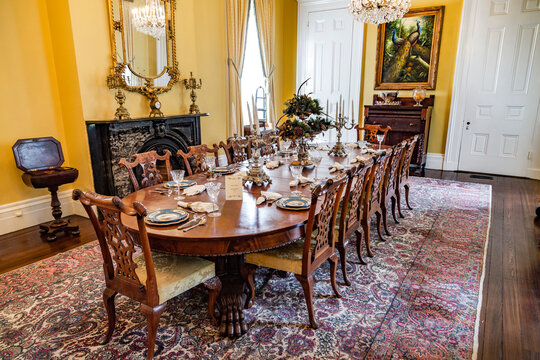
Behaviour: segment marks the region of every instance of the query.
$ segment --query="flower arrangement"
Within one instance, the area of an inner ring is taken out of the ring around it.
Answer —
[[[283,115],[278,121],[278,126],[279,134],[282,139],[293,139],[310,138],[332,127],[332,122],[324,112],[317,99],[310,98],[311,93],[299,95],[301,88],[306,84],[309,78],[302,83],[294,96],[283,104],[287,107],[283,111]],[[282,121],[283,117],[286,120]]]

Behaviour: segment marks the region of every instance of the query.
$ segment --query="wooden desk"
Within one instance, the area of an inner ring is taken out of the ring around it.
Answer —
[[[263,187],[248,185],[244,187],[243,201],[225,201],[225,190],[220,191],[218,202],[222,215],[215,218],[208,217],[207,224],[186,232],[177,230],[175,226],[163,227],[147,226],[151,249],[184,255],[216,257],[216,272],[224,285],[217,303],[221,313],[220,333],[231,337],[240,336],[247,331],[247,325],[244,320],[243,311],[246,298],[246,287],[243,274],[244,254],[282,246],[296,240],[302,236],[303,226],[308,218],[308,211],[290,211],[279,209],[275,204],[269,207],[266,203],[256,206],[256,200],[262,191],[275,191],[287,196],[294,188],[289,188],[289,183],[293,178],[287,166],[282,164],[278,169],[266,170],[274,182]],[[135,201],[141,202],[151,211],[161,208],[177,208],[175,197],[149,192],[158,186],[142,189],[125,197],[123,201],[130,205]],[[317,175],[321,178],[328,176],[344,176],[343,172],[329,174],[329,167],[336,161],[344,164],[347,159],[331,156],[323,158]],[[122,220],[127,227],[136,232],[138,228],[135,218],[122,215]],[[188,197],[182,201],[210,201],[205,190],[202,194]],[[205,175],[198,174],[187,178],[195,180],[199,185],[207,182]],[[314,176],[314,170],[304,170],[303,176]],[[310,194],[309,187],[298,187],[304,194]],[[224,175],[214,181],[224,183]]]

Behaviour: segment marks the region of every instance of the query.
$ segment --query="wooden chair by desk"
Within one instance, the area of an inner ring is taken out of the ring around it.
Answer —
[[[152,252],[150,246],[144,219],[148,212],[142,203],[135,202],[132,207],[126,206],[119,197],[105,197],[92,193],[85,193],[76,188],[73,192],[73,199],[81,202],[91,221],[97,235],[104,263],[105,280],[106,286],[103,296],[108,318],[108,327],[106,335],[101,339],[101,345],[110,342],[115,326],[115,297],[118,292],[141,303],[141,311],[147,317],[148,333],[148,350],[147,359],[153,358],[157,329],[160,317],[166,306],[167,301],[197,285],[204,284],[210,291],[208,310],[212,323],[217,324],[214,309],[215,300],[221,289],[221,282],[216,276],[214,263],[198,257],[188,257]],[[133,235],[121,221],[121,214],[137,218],[139,239],[142,249],[142,254],[135,256],[135,243]],[[103,216],[103,222],[99,221],[92,207],[96,206],[98,210]]]
[[[283,247],[246,255],[246,264],[255,265],[248,271],[247,278],[251,295],[251,302],[254,296],[254,271],[258,265],[293,273],[302,286],[307,305],[310,323],[315,330],[318,326],[314,317],[312,294],[314,281],[313,274],[326,260],[330,263],[330,273],[332,287],[336,296],[341,297],[336,284],[337,257],[334,250],[334,228],[339,202],[347,178],[343,177],[334,181],[330,178],[324,186],[317,186],[312,192],[309,216],[305,230],[305,237]],[[319,214],[315,216],[318,198],[324,195]]]
[[[170,180],[171,178],[170,172],[171,172],[170,158],[171,154],[169,150],[164,150],[164,155],[158,155],[156,151],[153,150],[148,152],[140,153],[133,155],[133,162],[129,162],[123,157],[119,162],[119,164],[127,169],[135,191],[161,183],[166,180]],[[164,161],[167,174],[167,179],[164,179],[157,165],[157,160]],[[141,181],[139,182],[134,170],[139,164],[142,168]]]
[[[351,284],[347,276],[346,266],[347,248],[349,240],[353,233],[357,236],[357,253],[361,264],[365,264],[362,258],[361,252],[363,231],[360,225],[360,221],[362,216],[362,205],[364,201],[365,192],[372,166],[372,162],[366,165],[360,165],[351,169],[347,173],[348,180],[345,189],[345,193],[341,205],[334,236],[336,240],[336,248],[339,252],[341,265],[344,281],[347,286]]]
[[[219,150],[215,143],[211,149],[207,145],[203,144],[202,145],[192,146],[188,147],[188,153],[183,152],[182,150],[178,150],[177,155],[182,158],[188,175],[198,174],[204,172],[208,170],[205,161],[207,154],[209,153],[213,154],[215,161],[215,166],[219,166],[218,152]]]

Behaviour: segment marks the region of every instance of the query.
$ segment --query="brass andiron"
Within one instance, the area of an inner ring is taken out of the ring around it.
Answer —
[[[337,130],[337,141],[333,148],[329,151],[329,155],[342,156],[346,156],[347,153],[343,144],[341,141],[342,129],[351,130],[356,126],[354,119],[354,102],[351,103],[351,112],[352,116],[350,121],[348,117],[343,114],[344,110],[344,102],[340,95],[340,99],[336,109],[336,115],[333,127]]]
[[[260,145],[263,141],[262,135],[255,132],[255,128],[258,124],[253,126],[253,135],[248,135],[247,137],[250,141],[250,143],[257,145],[247,174],[243,179],[243,183],[250,182],[259,186],[263,186],[265,182],[269,184],[273,182],[270,177],[266,173],[264,169],[263,165],[260,160]],[[274,132],[271,137],[272,141],[278,138],[277,134],[274,129]]]
[[[202,85],[202,81],[200,78],[198,83],[194,77],[192,72],[190,72],[190,78],[188,79],[184,79],[183,82],[187,90],[191,90],[190,97],[192,102],[189,109],[189,113],[192,114],[196,114],[200,113],[199,107],[196,103],[197,96],[195,92],[195,90],[197,90],[201,89]]]

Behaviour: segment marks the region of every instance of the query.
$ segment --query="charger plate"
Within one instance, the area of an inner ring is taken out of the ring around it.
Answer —
[[[180,209],[161,209],[150,212],[145,219],[145,223],[156,226],[166,226],[173,225],[181,223],[185,221],[189,218],[189,214],[185,211]]]

